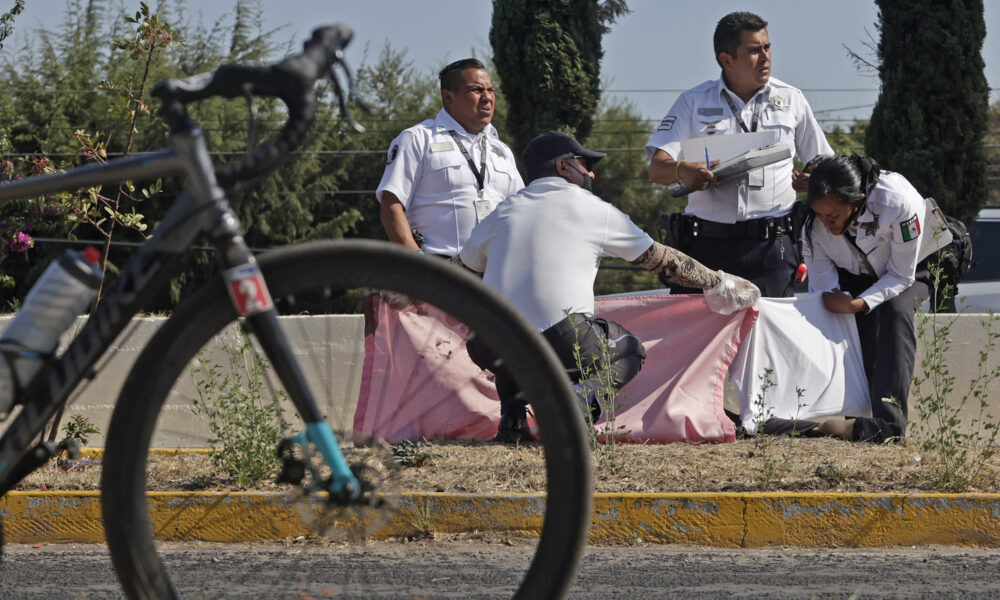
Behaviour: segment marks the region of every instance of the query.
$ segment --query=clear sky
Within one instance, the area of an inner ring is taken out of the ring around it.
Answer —
[[[711,39],[715,24],[721,16],[737,9],[755,12],[769,22],[768,32],[773,46],[774,76],[804,90],[817,116],[829,128],[837,118],[867,118],[877,97],[877,75],[858,71],[844,46],[870,57],[872,53],[864,44],[877,36],[875,0],[770,0],[693,2],[680,0],[628,0],[632,13],[621,19],[604,39],[605,56],[600,70],[608,94],[633,101],[646,118],[660,119],[681,90],[718,77],[719,69],[714,61]],[[387,41],[396,49],[405,49],[416,67],[431,73],[448,61],[463,58],[475,50],[479,56],[490,55],[488,38],[492,7],[491,0],[262,0],[266,26],[284,28],[280,35],[300,40],[317,25],[341,21],[355,28],[356,40],[348,55],[358,64],[366,48],[374,56]],[[983,50],[991,104],[1000,100],[1000,0],[985,0],[987,35]],[[35,27],[55,27],[64,13],[65,0],[26,0],[26,10],[15,23],[16,32],[23,35]],[[189,1],[189,13],[214,21],[235,5],[235,0]],[[138,7],[139,0],[127,0],[126,8]],[[0,0],[0,7],[6,9],[11,0]],[[933,48],[914,51],[933,52]]]

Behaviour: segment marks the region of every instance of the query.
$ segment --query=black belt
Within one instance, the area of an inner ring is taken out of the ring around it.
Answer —
[[[682,215],[683,231],[692,238],[719,239],[760,239],[764,240],[791,234],[792,230],[792,220],[790,216],[761,218],[729,224],[710,221],[698,218],[692,215]]]

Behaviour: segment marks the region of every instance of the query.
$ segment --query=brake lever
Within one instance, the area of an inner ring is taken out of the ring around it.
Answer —
[[[342,116],[353,129],[359,133],[364,133],[366,130],[353,116],[347,104],[348,99],[353,99],[366,114],[372,114],[370,106],[363,98],[358,90],[353,76],[348,66],[342,57],[332,65],[330,69],[329,78],[333,83],[334,91],[337,97],[339,107]],[[338,76],[335,68],[337,64],[340,64],[348,83],[348,90],[346,94]]]
[[[347,64],[341,59],[341,64],[348,82],[350,96],[366,114],[371,115],[373,111],[358,89],[355,79]]]

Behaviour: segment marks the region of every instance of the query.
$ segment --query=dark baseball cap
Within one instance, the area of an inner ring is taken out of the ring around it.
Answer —
[[[539,169],[544,163],[557,157],[572,154],[587,157],[591,165],[607,155],[603,153],[586,149],[575,139],[566,133],[555,131],[551,131],[537,136],[528,143],[522,154],[522,164],[529,174]]]

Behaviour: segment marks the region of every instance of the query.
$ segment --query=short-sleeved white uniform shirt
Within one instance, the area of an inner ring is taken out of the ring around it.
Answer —
[[[657,149],[662,149],[673,158],[704,162],[704,157],[680,157],[682,141],[691,138],[744,132],[722,92],[728,94],[748,130],[753,129],[754,104],[761,102],[760,115],[756,131],[774,130],[777,134],[777,142],[790,146],[792,154],[805,163],[818,155],[830,156],[834,153],[801,90],[772,77],[746,104],[727,87],[722,79],[708,81],[681,94],[646,144],[647,155],[651,158]],[[789,158],[763,168],[763,185],[752,185],[748,175],[704,191],[690,193],[685,212],[710,221],[725,223],[785,215],[797,197],[792,185],[793,160]]]
[[[389,191],[402,203],[411,226],[424,236],[423,250],[428,253],[454,256],[462,246],[481,216],[492,210],[509,195],[524,187],[511,150],[499,139],[495,128],[490,124],[478,135],[469,134],[443,108],[434,119],[424,121],[403,131],[390,144],[385,172],[375,193],[381,203],[383,191]],[[486,153],[483,198],[489,205],[477,213],[476,201],[480,199],[477,180],[468,162],[451,135],[452,130],[467,150],[477,168],[481,167],[484,148]]]
[[[511,196],[475,228],[460,254],[462,262],[475,271],[484,273],[484,281],[496,289],[527,317],[540,332],[573,313],[594,314],[594,296],[593,287],[601,257],[618,257],[632,262],[651,247],[654,241],[618,209],[591,193],[559,177],[545,177],[533,181],[526,188]]]
[[[865,301],[870,310],[903,292],[913,284],[926,214],[926,202],[922,196],[901,174],[883,171],[866,201],[865,209],[858,217],[847,233],[854,237],[854,245],[846,235],[834,235],[818,220],[814,220],[809,237],[804,236],[803,253],[809,276],[809,291],[828,291],[839,287],[838,266],[854,274],[867,274],[878,280],[859,296]]]

